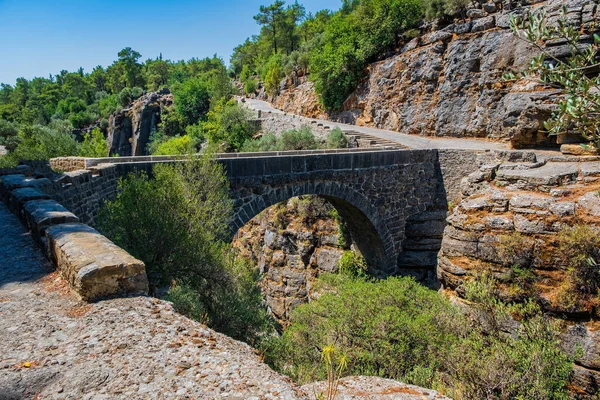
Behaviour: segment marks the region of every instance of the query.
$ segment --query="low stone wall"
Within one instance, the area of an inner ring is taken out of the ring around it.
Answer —
[[[46,229],[47,255],[76,292],[86,301],[92,301],[117,295],[138,294],[148,294],[148,284],[144,263],[136,259],[95,230],[87,225],[78,223],[67,223],[52,226]]]
[[[89,216],[93,208],[116,190],[116,176],[114,166],[98,167],[95,171],[80,171],[64,174],[54,181],[48,178],[33,176],[33,168],[21,168],[4,172],[10,174],[0,175],[0,200],[4,201],[32,232],[32,237],[45,249],[52,263],[84,301],[94,301],[104,298],[134,294],[148,294],[148,284],[144,264],[127,253],[89,226],[79,223],[79,217],[52,198],[64,198],[75,208],[79,208]],[[87,202],[93,203],[90,209],[82,208]],[[13,174],[9,172],[23,172],[28,174]]]
[[[73,171],[64,173],[55,183],[51,197],[57,201],[80,218],[83,223],[92,224],[98,213],[106,201],[115,199],[117,192],[117,186],[119,178],[116,166],[112,165],[102,164],[86,170]]]

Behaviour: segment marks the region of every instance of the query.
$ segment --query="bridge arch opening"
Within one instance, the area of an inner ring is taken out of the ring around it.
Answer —
[[[386,249],[386,239],[389,235],[383,224],[375,225],[379,222],[375,213],[370,209],[366,212],[346,199],[334,195],[318,194],[309,194],[290,197],[279,202],[272,202],[267,199],[259,198],[240,207],[236,211],[237,224],[233,227],[234,241],[239,238],[240,234],[246,224],[250,222],[273,207],[279,207],[292,204],[297,200],[304,202],[324,202],[329,205],[329,210],[335,210],[339,216],[338,222],[346,243],[347,247],[364,258],[367,265],[369,274],[380,278],[395,274],[395,257],[389,255],[392,251],[389,245]],[[394,264],[390,266],[390,259],[394,260]],[[276,218],[271,212],[270,217]],[[387,239],[387,243],[392,242]]]
[[[378,277],[389,275],[384,268],[386,259],[384,244],[374,224],[359,208],[340,198],[324,195],[305,195],[291,198],[270,206],[256,214],[235,233],[232,245],[240,251],[242,256],[251,260],[257,265],[261,275],[260,285],[266,301],[274,317],[285,326],[289,320],[289,313],[295,305],[309,301],[313,292],[315,280],[319,275],[338,271],[338,262],[346,251],[350,250],[363,256],[367,264],[368,274]]]

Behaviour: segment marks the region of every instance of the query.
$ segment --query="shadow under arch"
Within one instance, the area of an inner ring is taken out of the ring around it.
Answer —
[[[392,275],[396,272],[397,252],[390,232],[377,211],[364,196],[341,185],[324,185],[316,183],[302,185],[302,189],[296,186],[293,191],[279,190],[270,193],[257,196],[249,202],[235,208],[235,222],[232,227],[232,238],[236,235],[238,230],[262,211],[274,205],[288,200],[294,197],[306,195],[314,195],[324,198],[336,209],[342,218],[351,236],[353,247],[365,258],[371,274],[377,277],[383,277]]]

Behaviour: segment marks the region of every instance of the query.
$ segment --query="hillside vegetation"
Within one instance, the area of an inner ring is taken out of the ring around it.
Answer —
[[[253,93],[256,87],[256,78],[262,80],[269,95],[278,95],[280,81],[284,76],[296,77],[309,73],[322,103],[327,109],[339,109],[347,97],[356,87],[367,65],[394,50],[401,41],[415,33],[413,29],[423,17],[431,18],[442,17],[462,12],[469,3],[464,0],[344,0],[341,8],[337,11],[323,10],[314,14],[305,12],[305,8],[297,2],[287,6],[284,1],[279,0],[268,6],[263,6],[254,18],[262,27],[259,35],[253,36],[235,48],[231,63],[231,73],[243,82],[246,93]]]

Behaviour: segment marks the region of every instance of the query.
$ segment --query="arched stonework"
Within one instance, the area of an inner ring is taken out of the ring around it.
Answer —
[[[237,230],[260,212],[273,205],[300,195],[318,195],[327,198],[354,228],[352,233],[360,250],[368,261],[377,263],[374,272],[378,275],[392,275],[398,272],[398,260],[403,251],[402,244],[406,238],[405,227],[409,218],[440,206],[446,206],[441,179],[435,151],[416,151],[396,150],[392,151],[317,155],[297,155],[256,158],[235,158],[221,160],[225,165],[230,181],[235,213],[231,231],[233,236]]]

